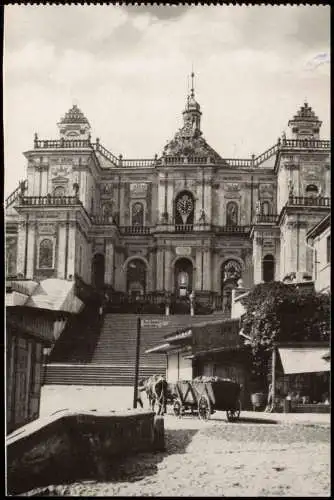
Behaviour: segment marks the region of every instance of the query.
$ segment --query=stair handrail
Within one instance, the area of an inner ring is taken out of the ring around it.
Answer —
[[[22,191],[22,187],[21,182],[18,187],[6,198],[5,205],[7,209],[17,198]],[[23,190],[26,190],[27,188],[28,183],[26,178],[23,182]]]
[[[278,142],[264,152],[254,159],[254,166],[258,166],[266,160],[273,156],[273,155],[277,153],[279,147],[279,143]]]
[[[93,148],[96,152],[100,152],[106,159],[110,161],[116,166],[117,166],[119,162],[119,158],[118,158],[100,143],[98,139],[97,138],[96,142],[91,144]]]

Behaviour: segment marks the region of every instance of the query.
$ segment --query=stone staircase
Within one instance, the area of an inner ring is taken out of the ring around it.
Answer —
[[[105,314],[99,337],[96,343],[90,362],[85,364],[76,362],[75,349],[69,359],[61,361],[58,356],[58,362],[51,362],[46,366],[45,384],[70,385],[102,385],[129,386],[133,385],[135,365],[137,326],[137,316],[129,314]],[[146,354],[146,350],[164,342],[164,336],[191,325],[226,318],[221,312],[210,315],[203,315],[191,317],[184,315],[172,315],[168,317],[156,315],[142,315],[142,320],[150,320],[161,321],[162,327],[150,326],[141,326],[141,345],[140,354],[139,377],[147,377],[156,373],[164,374],[166,370],[166,362],[165,355],[156,353]]]

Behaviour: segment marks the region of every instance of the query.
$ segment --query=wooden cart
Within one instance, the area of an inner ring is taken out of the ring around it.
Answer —
[[[173,385],[170,389],[173,394],[173,411],[174,415],[180,417],[184,415],[188,412],[192,414],[197,414],[200,419],[204,420],[208,420],[215,411],[226,411],[227,420],[231,422],[239,419],[241,410],[240,395],[241,387],[238,383],[228,380],[222,380],[206,382],[193,380],[194,381],[179,381]]]

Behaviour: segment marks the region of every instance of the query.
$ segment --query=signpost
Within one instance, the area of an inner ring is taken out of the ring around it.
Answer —
[[[136,347],[135,370],[134,390],[133,399],[133,408],[137,409],[138,393],[139,366],[140,352],[141,330],[141,327],[145,327],[160,328],[164,326],[168,326],[169,322],[165,320],[155,319],[141,319],[139,315],[137,318],[137,328]]]

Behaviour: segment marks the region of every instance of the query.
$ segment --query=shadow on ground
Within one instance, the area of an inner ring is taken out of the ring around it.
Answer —
[[[52,485],[37,488],[19,496],[72,496],[70,492],[74,486],[83,486],[88,479],[88,483],[109,482],[134,482],[139,481],[148,476],[156,475],[158,468],[158,464],[162,462],[165,457],[174,454],[180,454],[185,453],[188,446],[191,443],[193,436],[199,431],[191,429],[186,429],[165,430],[165,451],[140,453],[126,457],[116,456],[114,462],[110,462],[106,464],[96,472],[92,472],[92,476],[73,482],[64,481],[62,484]]]

